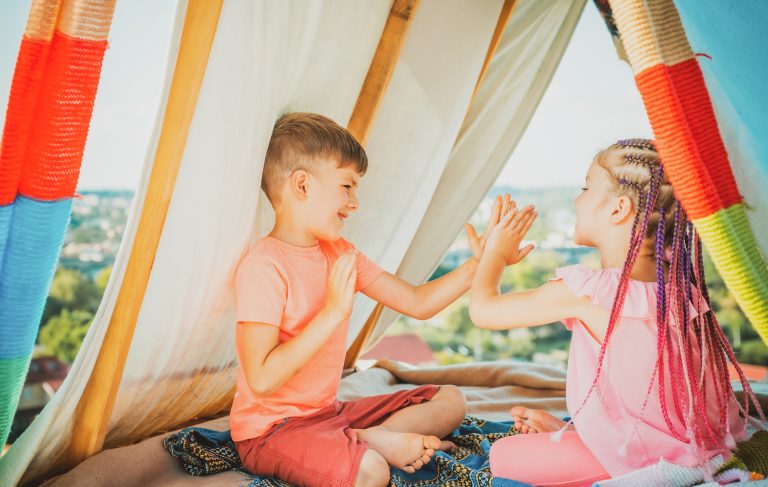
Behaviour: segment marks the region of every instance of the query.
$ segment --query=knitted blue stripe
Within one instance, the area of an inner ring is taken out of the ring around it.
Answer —
[[[0,206],[0,276],[2,273],[2,263],[5,250],[10,222],[13,211],[13,204],[4,206]]]
[[[0,277],[0,359],[25,356],[31,353],[67,226],[71,208],[71,199],[54,202],[42,202],[19,196],[13,204],[13,212]]]

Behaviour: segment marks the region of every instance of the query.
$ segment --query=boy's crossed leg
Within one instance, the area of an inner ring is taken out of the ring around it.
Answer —
[[[463,393],[455,386],[448,385],[440,387],[428,401],[410,405],[396,411],[380,424],[367,428],[353,428],[359,439],[367,443],[369,448],[381,455],[388,464],[409,473],[413,473],[427,463],[437,450],[452,450],[456,448],[452,442],[439,440],[448,435],[460,424],[466,413],[466,405]]]
[[[288,418],[261,437],[236,443],[243,464],[253,473],[272,476],[303,486],[322,486],[355,487],[384,486],[389,483],[389,465],[411,473],[426,464],[437,449],[451,449],[454,444],[438,439],[453,431],[463,420],[466,408],[463,394],[454,386],[422,386],[415,389],[330,405],[314,415],[303,418]]]

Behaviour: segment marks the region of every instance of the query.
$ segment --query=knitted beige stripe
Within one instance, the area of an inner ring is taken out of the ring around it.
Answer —
[[[632,68],[635,75],[651,67],[661,64],[670,66],[694,57],[678,14],[672,0],[609,0],[615,21]]]
[[[49,41],[52,37],[61,4],[61,0],[33,0],[31,4],[25,31],[23,36],[29,39]]]
[[[114,11],[116,0],[64,0],[56,29],[73,38],[98,41],[107,39]]]

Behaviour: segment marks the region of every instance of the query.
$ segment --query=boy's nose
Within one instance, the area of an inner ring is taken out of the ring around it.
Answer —
[[[348,207],[353,210],[357,210],[359,207],[359,202],[355,195],[350,195],[347,204]]]

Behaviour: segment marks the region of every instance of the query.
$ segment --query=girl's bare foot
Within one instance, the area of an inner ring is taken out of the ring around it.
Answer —
[[[427,436],[414,433],[407,433],[393,432],[380,427],[374,427],[366,429],[355,430],[359,438],[367,443],[369,447],[381,454],[389,465],[409,473],[413,473],[427,463],[434,454],[436,450],[451,446],[434,436]]]
[[[533,433],[555,432],[565,426],[566,422],[543,410],[531,409],[520,406],[514,406],[510,411],[514,421],[514,426],[516,430],[524,434]],[[573,425],[569,425],[569,430],[574,430]]]

